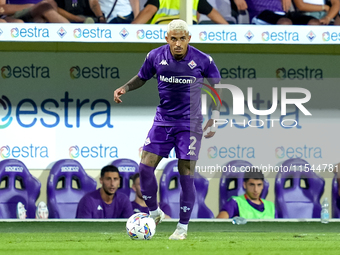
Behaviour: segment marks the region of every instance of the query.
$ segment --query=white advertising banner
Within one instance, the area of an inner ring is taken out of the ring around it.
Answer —
[[[30,42],[88,42],[153,43],[164,43],[167,30],[167,25],[159,25],[103,24],[65,24],[9,23],[5,24],[1,23],[0,28],[0,41],[10,41],[17,42],[21,41]],[[192,25],[189,29],[192,36],[191,41],[193,43],[245,44],[340,44],[340,33],[337,26],[265,26],[243,25]]]
[[[0,87],[0,159],[13,158],[21,160],[31,169],[49,169],[54,162],[61,159],[70,158],[76,159],[87,169],[98,169],[118,158],[129,158],[139,162],[141,150],[153,121],[156,107],[159,102],[156,79],[151,79],[142,88],[124,95],[122,104],[113,103],[113,91],[137,74],[146,54],[142,53],[73,53],[1,52],[0,65],[1,70]],[[338,63],[339,56],[319,55],[310,56],[304,55],[294,56],[290,55],[256,54],[212,54],[222,77],[222,84],[231,84],[242,90],[245,111],[242,116],[233,114],[233,96],[227,89],[223,90],[221,115],[222,123],[214,137],[210,139],[203,138],[198,164],[222,165],[231,160],[246,160],[255,165],[275,165],[289,158],[302,158],[314,165],[337,163],[340,159],[338,131],[340,127],[340,107],[338,102],[339,86],[339,68],[331,63]],[[285,116],[282,112],[283,88],[303,88],[303,92],[285,93],[288,99],[303,99],[310,92],[311,98],[301,106],[313,115],[306,115],[301,109],[289,103]],[[254,114],[249,102],[258,110],[270,109],[274,101],[278,102],[273,113],[264,115]],[[208,106],[208,114],[204,116],[205,122],[211,113]],[[170,154],[170,159],[175,158],[173,150]],[[273,88],[277,88],[274,94]]]

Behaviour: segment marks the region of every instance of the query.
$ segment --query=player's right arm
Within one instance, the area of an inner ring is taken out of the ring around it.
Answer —
[[[125,84],[119,88],[114,91],[114,101],[117,103],[121,103],[122,101],[120,97],[130,91],[137,89],[141,87],[145,84],[147,80],[151,79],[156,72],[156,70],[154,66],[154,61],[155,53],[156,52],[152,51],[147,54],[147,55],[143,64],[138,74],[135,76]]]
[[[145,84],[146,82],[147,81],[142,79],[137,75],[135,76],[125,84],[119,88],[114,91],[114,101],[117,103],[121,103],[122,101],[120,98],[121,96],[129,91],[131,91],[139,88]]]

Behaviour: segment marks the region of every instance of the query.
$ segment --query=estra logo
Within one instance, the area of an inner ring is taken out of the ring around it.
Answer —
[[[242,147],[239,145],[235,146],[227,147],[219,147],[213,146],[208,148],[208,158],[213,159],[217,157],[222,158],[240,159],[244,159],[255,158],[255,148],[253,147]]]
[[[307,66],[303,67],[305,68],[287,68],[283,67],[276,70],[276,78],[283,80],[287,78],[288,79],[293,80],[295,79],[302,80],[306,79],[307,80],[313,79],[318,80],[322,80],[323,78],[323,70],[320,68],[311,68]]]
[[[13,119],[13,117],[11,117],[12,107],[10,100],[5,96],[3,95],[1,99],[0,97],[0,104],[4,110],[4,116],[5,117],[1,118],[1,122],[3,122],[3,124],[0,124],[0,129],[3,129],[8,127],[11,123]]]
[[[110,29],[104,29],[97,27],[98,28],[86,29],[88,28],[83,29],[77,28],[73,30],[73,32],[74,38],[78,39],[83,37],[84,38],[89,38],[96,39],[105,38],[109,39],[112,38],[112,34]]]
[[[49,38],[49,30],[46,28],[40,28],[35,26],[35,27],[26,28],[22,28],[18,29],[17,27],[11,29],[11,37],[13,38],[17,38],[19,37],[24,38],[28,37],[29,38]]]
[[[211,146],[213,147],[209,147],[208,150],[208,158],[213,159],[211,158],[216,158],[217,156],[217,147],[215,146]]]
[[[8,64],[7,66],[3,66],[1,69],[1,75],[3,79],[6,79],[11,77],[12,75],[11,68]]]
[[[71,159],[74,159],[79,157],[79,148],[76,144],[76,146],[71,146],[69,149],[69,155]]]
[[[3,79],[14,78],[45,78],[49,79],[50,77],[50,72],[49,67],[45,66],[37,66],[33,64],[29,65],[31,66],[13,66],[8,65],[1,67],[1,76]]]
[[[142,29],[138,30],[137,30],[136,34],[138,39],[144,39],[145,35],[145,31]]]
[[[64,97],[57,99],[49,98],[36,101],[29,98],[25,98],[12,102],[9,98],[4,95],[0,98],[0,116],[5,116],[0,119],[0,129],[7,128],[13,121],[20,126],[24,128],[30,128],[40,123],[43,126],[47,128],[52,128],[59,125],[63,125],[68,128],[80,128],[81,124],[80,118],[87,118],[90,125],[95,128],[102,128],[104,127],[113,128],[111,121],[111,106],[110,102],[104,99],[97,99],[93,101],[89,99],[78,99],[70,97],[69,93],[66,90]],[[80,112],[80,102],[88,104],[87,108],[91,111],[91,115]],[[102,115],[105,119],[101,121],[96,121],[95,116]],[[23,121],[23,117],[29,114],[30,116],[30,120]],[[40,114],[42,112],[48,115],[43,117]],[[15,107],[12,113],[12,105],[16,106]],[[60,111],[60,109],[64,109],[64,111]],[[62,117],[65,121],[61,121]],[[71,112],[77,112],[74,114]],[[103,106],[105,110],[103,111]]]
[[[81,147],[77,145],[69,147],[69,155],[71,159],[80,158],[118,158],[118,148],[115,146],[104,146],[101,144],[98,146],[83,146]]]
[[[108,67],[101,64],[100,66],[86,67],[88,66],[83,67],[77,66],[72,66],[70,69],[70,75],[71,79],[77,79],[82,78],[87,79],[91,78],[96,79],[100,78],[101,79],[118,79],[120,78],[119,73],[119,69],[116,67]]]
[[[11,147],[7,145],[0,147],[0,155],[2,159],[5,159],[10,157],[15,158],[49,158],[48,146],[35,146],[37,145],[29,144],[31,145],[23,146],[15,146]]]
[[[167,30],[162,28],[156,29],[155,30],[154,28],[158,27],[156,26],[152,29],[148,30],[141,29],[136,32],[137,39],[165,39],[167,32]]]
[[[322,148],[320,147],[310,147],[306,145],[302,146],[296,146],[298,147],[290,146],[285,148],[284,146],[280,146],[276,148],[275,149],[275,154],[276,158],[281,159],[286,157],[290,159],[293,158],[302,158],[306,159],[315,158],[322,158]]]
[[[203,31],[199,33],[199,39],[202,41],[206,41],[207,39],[207,32],[205,31]]]
[[[6,159],[10,157],[10,148],[7,144],[7,146],[2,146],[0,149],[0,155],[2,159]]]

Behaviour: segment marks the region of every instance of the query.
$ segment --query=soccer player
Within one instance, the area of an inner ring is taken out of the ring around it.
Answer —
[[[262,172],[257,169],[253,169],[253,171],[245,172],[243,186],[246,191],[245,195],[238,196],[234,196],[228,200],[222,208],[217,218],[232,218],[238,216],[248,219],[272,219],[277,218],[275,208],[273,203],[260,198],[263,188],[264,180],[264,176]]]
[[[102,168],[101,171],[100,183],[102,184],[102,187],[92,192],[86,194],[80,201],[78,205],[76,214],[76,218],[129,218],[133,213],[131,203],[126,195],[120,192],[116,192],[120,184],[120,180],[119,171],[117,167],[109,165]]]
[[[180,219],[176,229],[169,239],[178,240],[186,239],[188,226],[195,199],[195,190],[193,176],[196,162],[198,158],[203,130],[202,132],[201,96],[201,86],[205,76],[211,85],[219,83],[220,79],[220,74],[211,57],[189,45],[191,37],[188,30],[188,25],[182,20],[174,20],[168,24],[166,40],[167,44],[149,52],[138,74],[124,85],[114,91],[114,101],[119,104],[123,101],[119,98],[126,93],[141,87],[155,74],[157,75],[160,104],[157,109],[153,125],[147,136],[144,144],[140,166],[139,166],[141,189],[146,204],[149,208],[151,217],[155,219],[156,225],[164,219],[164,213],[157,205],[157,182],[154,171],[163,157],[167,157],[173,146],[179,159],[178,166],[182,191],[180,198]],[[219,105],[213,107],[213,116],[205,126],[204,131],[210,127],[210,131],[204,136],[208,138],[214,136],[217,127],[213,126],[213,119],[219,119]]]

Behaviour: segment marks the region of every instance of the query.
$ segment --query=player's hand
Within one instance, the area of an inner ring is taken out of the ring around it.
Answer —
[[[205,126],[203,130],[204,133],[208,128],[209,128],[213,126],[214,122],[214,121],[213,119],[209,119],[209,120]],[[209,131],[204,137],[206,138],[210,138],[214,136],[216,132]]]
[[[114,101],[117,103],[122,103],[122,99],[121,101],[120,97],[127,92],[126,91],[124,88],[119,88],[115,90],[114,93]]]
[[[236,8],[240,11],[241,10],[247,10],[248,7],[246,1],[244,0],[236,0],[234,1],[236,6],[238,7]]]
[[[284,12],[288,12],[290,10],[292,2],[291,0],[282,0],[282,4]]]

